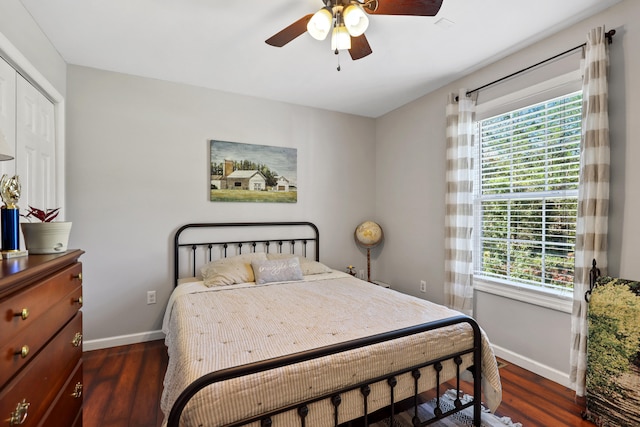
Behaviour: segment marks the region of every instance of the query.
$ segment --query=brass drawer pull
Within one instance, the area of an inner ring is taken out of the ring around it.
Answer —
[[[83,337],[82,333],[78,332],[75,335],[73,341],[72,339],[72,344],[74,347],[78,347],[81,345]]]
[[[15,352],[14,354],[16,355],[20,355],[22,358],[26,358],[28,355],[30,350],[28,346],[27,345],[23,345],[20,350]]]
[[[82,282],[83,278],[82,276],[82,272],[81,272],[76,275],[72,275],[72,279],[76,279]]]
[[[83,304],[83,299],[81,295],[79,298],[73,300],[73,302],[79,304],[81,307]]]
[[[28,408],[30,404],[26,402],[26,399],[23,399],[22,402],[18,403],[14,412],[11,413],[9,421],[10,426],[20,425],[24,423],[27,417],[28,413]]]
[[[29,315],[29,311],[28,308],[24,308],[18,312],[16,312],[12,315],[15,317],[20,317],[24,320],[26,320],[27,319]]]
[[[79,398],[82,396],[82,392],[83,386],[79,381],[75,386],[74,391],[71,395],[75,398]]]

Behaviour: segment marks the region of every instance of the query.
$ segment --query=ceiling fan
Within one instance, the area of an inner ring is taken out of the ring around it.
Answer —
[[[323,0],[325,6],[314,14],[308,14],[266,40],[267,44],[277,47],[282,47],[302,34],[307,32],[317,40],[324,40],[331,32],[331,50],[337,54],[339,50],[349,50],[350,55],[353,60],[360,59],[372,53],[371,48],[364,34],[369,24],[367,14],[382,15],[436,16],[444,0]]]

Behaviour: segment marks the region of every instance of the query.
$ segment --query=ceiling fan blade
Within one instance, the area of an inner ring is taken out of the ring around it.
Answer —
[[[351,47],[349,50],[352,60],[357,60],[367,56],[373,52],[364,34],[360,36],[356,37],[351,37]]]
[[[377,8],[371,11],[368,7],[364,7],[365,11],[371,14],[386,15],[402,15],[425,16],[435,16],[441,7],[443,0],[378,0]]]
[[[308,14],[292,24],[285,28],[268,39],[265,42],[270,45],[277,47],[282,47],[299,36],[307,31],[307,24],[313,15],[314,14]]]

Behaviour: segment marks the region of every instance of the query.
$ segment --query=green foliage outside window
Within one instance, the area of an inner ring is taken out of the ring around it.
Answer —
[[[575,234],[581,129],[581,92],[497,116],[480,122],[478,127],[479,147],[479,179],[475,206],[481,216],[479,235],[479,247],[482,254],[479,268],[482,275],[528,284],[566,289],[573,287]]]

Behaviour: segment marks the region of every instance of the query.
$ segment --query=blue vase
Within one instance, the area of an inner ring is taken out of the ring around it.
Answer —
[[[19,230],[19,208],[8,208],[4,206],[0,209],[1,213],[0,218],[1,224],[2,242],[2,251],[17,251],[20,249]]]

